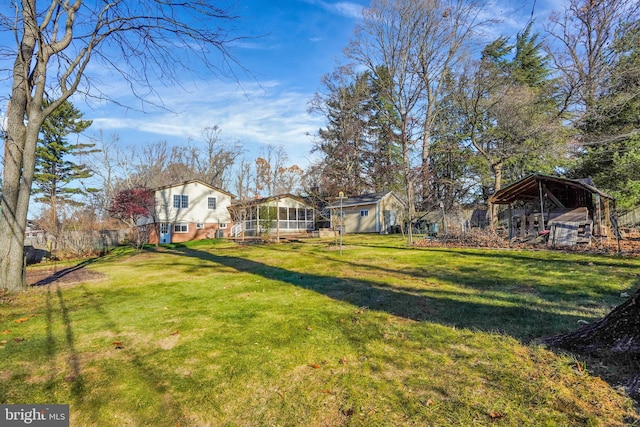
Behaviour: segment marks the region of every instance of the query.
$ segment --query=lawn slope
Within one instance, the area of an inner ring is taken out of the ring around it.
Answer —
[[[243,245],[222,241],[205,241],[188,245],[153,248],[139,253],[120,249],[103,258],[84,262],[97,279],[70,285],[54,282],[19,295],[2,295],[0,321],[0,403],[69,403],[73,426],[273,426],[521,425],[612,426],[639,422],[628,397],[590,372],[590,366],[573,357],[558,355],[532,343],[535,338],[575,329],[580,321],[595,321],[621,302],[620,294],[638,288],[638,259],[542,252],[423,248],[408,248],[400,236],[347,236],[341,255],[333,240],[307,240],[287,244]]]

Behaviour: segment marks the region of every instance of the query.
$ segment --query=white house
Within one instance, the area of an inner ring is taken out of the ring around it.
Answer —
[[[234,196],[230,193],[207,184],[198,180],[192,180],[181,183],[162,187],[154,189],[155,197],[155,218],[148,218],[137,225],[144,226],[156,225],[150,228],[150,243],[176,243],[207,238],[222,237],[228,237],[232,224],[232,219],[228,209]]]

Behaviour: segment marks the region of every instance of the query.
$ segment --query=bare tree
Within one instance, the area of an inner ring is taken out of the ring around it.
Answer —
[[[252,183],[255,182],[254,177],[254,173],[251,162],[243,158],[240,163],[236,168],[234,182],[234,190],[239,200],[247,200],[251,198],[252,188]]]
[[[371,73],[379,88],[382,96],[389,104],[389,120],[398,122],[396,133],[401,147],[404,164],[403,171],[405,190],[408,202],[408,219],[412,219],[415,214],[416,199],[414,194],[415,178],[424,174],[415,175],[412,154],[418,143],[422,140],[421,158],[422,164],[416,165],[425,170],[428,164],[429,150],[432,129],[437,112],[436,103],[444,80],[464,51],[465,44],[469,42],[475,28],[483,23],[478,21],[479,12],[478,3],[459,0],[374,0],[370,8],[364,11],[363,21],[347,51],[347,56]],[[412,234],[408,233],[408,241],[412,242]]]
[[[108,210],[113,199],[119,189],[129,189],[135,186],[133,182],[135,169],[134,164],[133,148],[125,148],[119,146],[120,138],[118,135],[111,135],[107,140],[102,131],[100,131],[96,140],[96,145],[97,151],[88,156],[87,161],[88,166],[94,172],[94,177],[99,180],[101,189],[99,192],[92,194],[93,203],[99,216],[104,219],[108,216]]]
[[[611,48],[618,30],[626,24],[640,19],[640,3],[636,0],[570,0],[563,11],[552,13],[547,30],[552,39],[547,48],[547,53],[553,60],[555,67],[563,77],[565,108],[572,111],[577,122],[589,120],[589,115],[595,113],[594,108],[596,102],[607,86],[606,82],[610,77],[611,68],[617,61],[615,56],[622,53]]]
[[[262,156],[257,158],[255,162],[255,174],[254,178],[255,182],[256,193],[268,196],[279,194],[292,192],[301,187],[302,171],[297,165],[287,166],[288,156],[282,146],[268,145],[262,152]]]
[[[219,188],[225,188],[228,184],[230,180],[231,167],[233,166],[236,160],[243,152],[242,146],[238,142],[227,144],[220,138],[221,129],[217,125],[205,128],[202,133],[205,149],[203,150],[196,146],[189,147],[190,157],[196,177],[209,184]]]
[[[236,62],[227,49],[235,16],[215,3],[203,0],[184,2],[166,2],[161,0],[93,2],[78,0],[52,0],[47,4],[29,0],[13,2],[14,13],[0,17],[0,25],[14,33],[16,44],[9,57],[14,66],[4,70],[12,82],[11,103],[8,112],[5,140],[4,172],[0,224],[0,283],[12,291],[24,288],[23,261],[24,234],[34,172],[35,150],[40,128],[45,118],[74,93],[92,93],[108,100],[109,95],[88,79],[86,73],[89,63],[98,62],[121,75],[140,99],[155,93],[150,83],[155,76],[166,82],[177,82],[185,70],[192,71],[204,66],[222,75],[232,74]],[[52,101],[43,109],[45,96]],[[212,50],[220,54],[212,56]]]

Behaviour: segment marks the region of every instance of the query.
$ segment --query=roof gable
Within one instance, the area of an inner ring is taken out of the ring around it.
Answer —
[[[184,182],[167,185],[151,189],[155,192],[161,191],[172,188],[185,187],[191,184],[199,184],[206,187],[210,189],[227,195],[232,198],[235,198],[235,195],[226,191],[211,185],[210,185],[203,181],[195,179],[197,180],[189,180]]]

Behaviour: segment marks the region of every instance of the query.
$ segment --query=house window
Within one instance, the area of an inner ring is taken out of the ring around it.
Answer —
[[[360,212],[360,216],[363,217],[367,217],[369,213],[369,210],[367,209],[365,210],[361,210]]]
[[[204,223],[196,223],[196,229],[204,229],[205,225]]]
[[[227,224],[225,223],[220,223],[219,225],[219,229],[225,229],[227,228]]]
[[[174,226],[174,233],[187,233],[188,231],[188,224],[186,223],[175,223]]]
[[[178,209],[183,208],[188,208],[188,195],[174,195],[173,198],[173,207]]]
[[[207,202],[209,211],[210,210],[215,210],[217,205],[217,202],[216,197],[208,197],[208,201]]]
[[[169,224],[167,223],[161,223],[160,226],[160,232],[161,234],[165,234],[169,233]]]
[[[298,218],[297,212],[297,208],[289,208],[288,213],[289,211],[289,220],[297,220]]]

